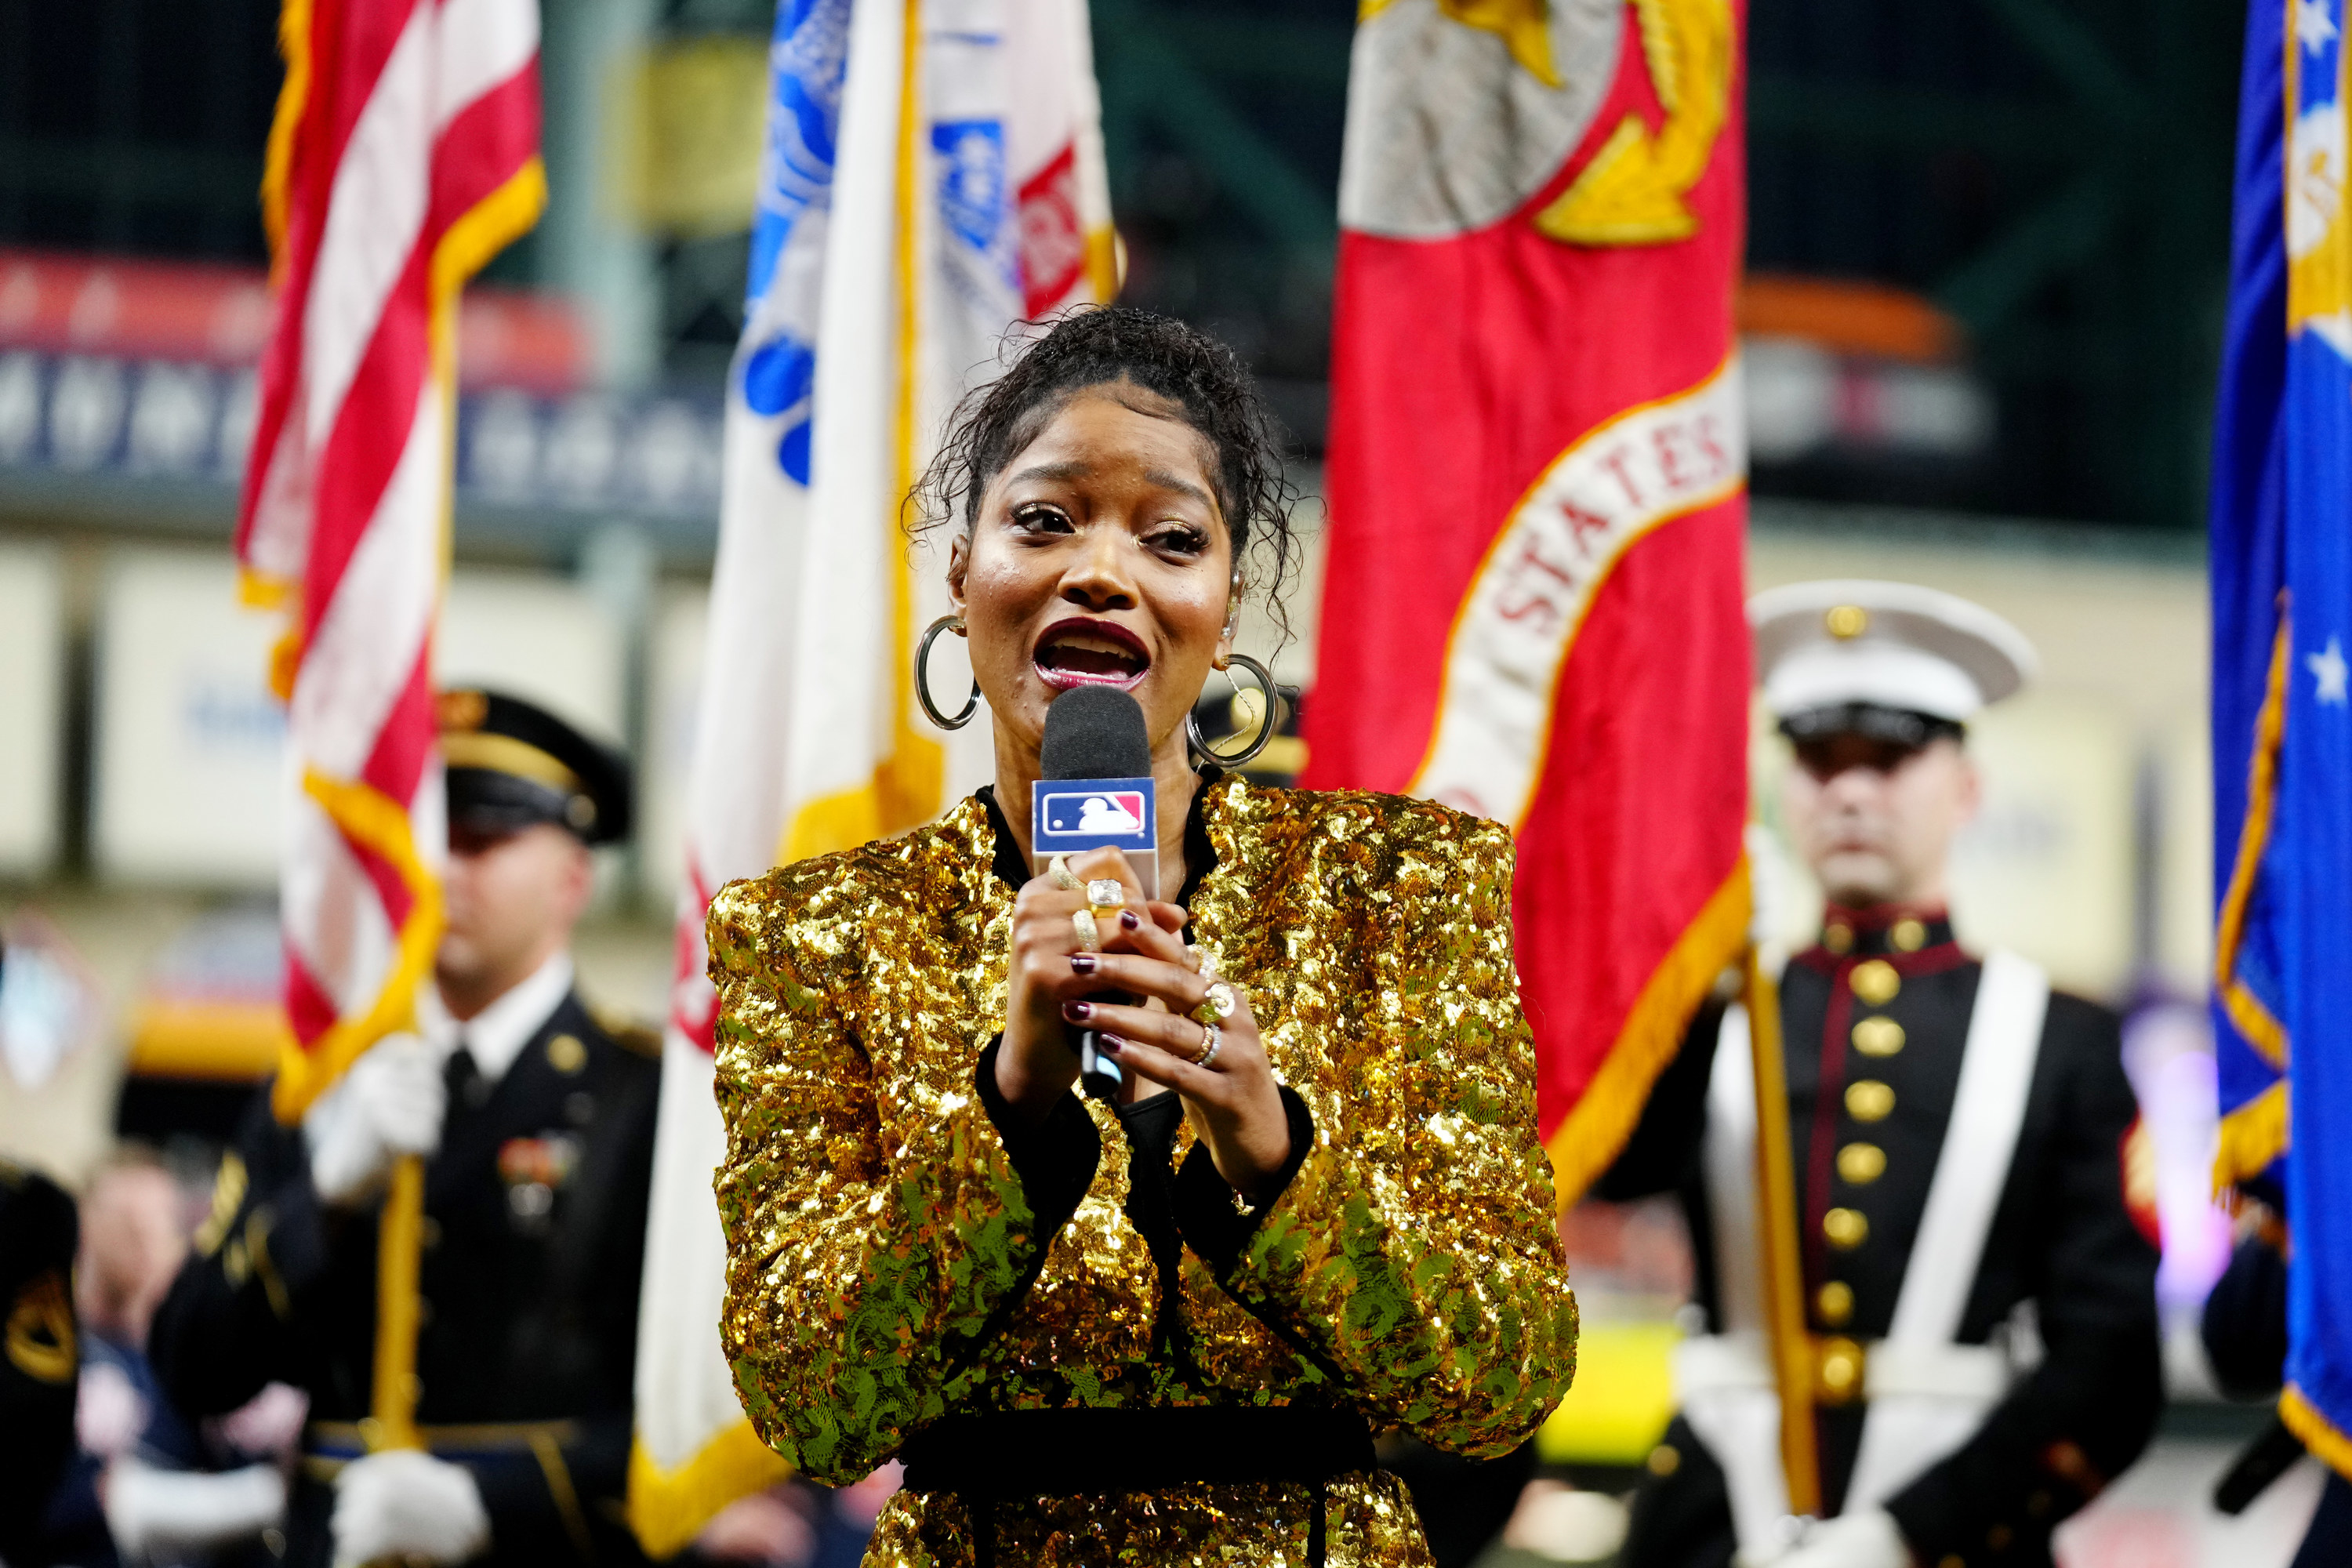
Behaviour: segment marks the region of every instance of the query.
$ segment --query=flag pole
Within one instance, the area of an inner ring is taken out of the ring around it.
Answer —
[[[1817,1518],[1822,1508],[1819,1461],[1813,1413],[1813,1357],[1805,1319],[1786,1078],[1777,981],[1765,968],[1758,946],[1751,942],[1744,954],[1745,1002],[1749,1022],[1757,1105],[1757,1221],[1763,1275],[1765,1316],[1780,1402],[1781,1456],[1791,1514]]]
[[[423,1447],[415,1419],[418,1390],[415,1368],[420,1296],[419,1284],[424,1214],[424,1160],[413,1154],[397,1158],[379,1216],[378,1301],[372,1398],[371,1450]]]

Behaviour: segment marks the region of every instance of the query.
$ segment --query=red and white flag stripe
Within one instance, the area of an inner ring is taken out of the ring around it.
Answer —
[[[278,284],[236,542],[249,598],[289,614],[272,679],[289,703],[289,825],[282,884],[289,1039],[277,1081],[277,1112],[291,1121],[380,1035],[406,1022],[440,928],[438,871],[446,840],[431,680],[431,639],[446,566],[456,295],[467,277],[537,217],[546,189],[540,160],[537,0],[286,0],[280,27],[289,71],[271,139],[264,199]]]

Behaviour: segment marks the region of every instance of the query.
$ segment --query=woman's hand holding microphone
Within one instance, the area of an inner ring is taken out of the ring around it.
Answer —
[[[1202,972],[1203,956],[1178,935],[1189,916],[1176,904],[1146,900],[1123,853],[1106,848],[1086,854],[1024,885],[1016,900],[1012,935],[1006,1026],[996,1063],[997,1087],[1016,1112],[1040,1123],[1077,1079],[1078,1063],[1065,1027],[1094,1028],[1124,1069],[1179,1093],[1221,1176],[1244,1197],[1255,1198],[1290,1154],[1287,1118],[1244,991]],[[1105,900],[1089,900],[1088,882],[1118,884],[1121,901],[1113,913]],[[1108,991],[1139,997],[1142,1005],[1101,1000]]]

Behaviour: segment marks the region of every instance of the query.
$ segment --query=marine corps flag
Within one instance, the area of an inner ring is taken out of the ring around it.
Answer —
[[[992,771],[986,714],[946,742],[913,712],[910,659],[924,624],[947,607],[939,552],[908,550],[898,506],[974,366],[990,367],[1011,324],[1109,295],[1111,240],[1086,0],[780,0],[770,54],[772,80],[742,333],[730,374],[720,526],[689,782],[687,885],[681,889],[640,1319],[628,1514],[647,1552],[664,1558],[686,1546],[717,1510],[786,1473],[744,1417],[719,1337],[726,1255],[712,1182],[726,1140],[712,1090],[716,995],[705,974],[704,921],[710,897],[729,880],[920,825]],[[934,690],[958,690],[942,648]]]
[[[1515,916],[1523,997],[1539,1053],[1538,1107],[1565,1203],[1614,1157],[1701,995],[1742,947],[1749,901],[1742,853],[1750,651],[1741,602],[1745,458],[1731,294],[1742,251],[1741,24],[1738,0],[1366,0],[1354,45],[1343,169],[1328,486],[1331,529],[1316,689],[1306,710],[1310,784],[1409,791],[1511,825],[1519,841]]]
[[[2217,416],[2210,536],[2216,917],[2213,1012],[2222,1126],[2217,1179],[2284,1202],[2291,1232],[2286,1379],[2279,1413],[2299,1438],[2341,1474],[2352,1476],[2352,184],[2346,181],[2346,0],[2254,0],[2249,7],[2238,142],[2231,308]]]

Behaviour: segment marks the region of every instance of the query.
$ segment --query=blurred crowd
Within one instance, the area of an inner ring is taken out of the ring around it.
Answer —
[[[281,1527],[309,1402],[300,1391],[276,1382],[230,1415],[192,1423],[172,1408],[147,1358],[147,1340],[153,1315],[211,1215],[208,1182],[184,1181],[153,1149],[125,1142],[90,1176],[78,1202],[79,1236],[72,1268],[72,1334],[80,1363],[73,1393],[73,1447],[38,1517],[0,1532],[12,1557],[69,1568],[269,1568],[287,1547]],[[856,1486],[837,1491],[792,1480],[740,1500],[712,1519],[688,1561],[777,1568],[855,1568],[883,1504],[898,1483],[895,1463]],[[17,1191],[47,1189],[32,1177]]]

